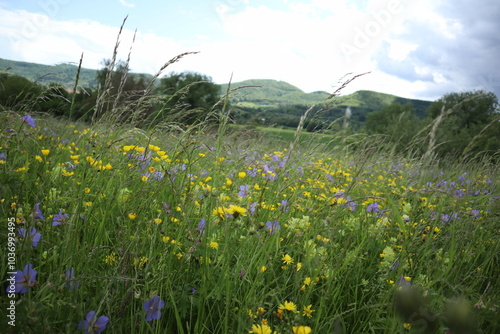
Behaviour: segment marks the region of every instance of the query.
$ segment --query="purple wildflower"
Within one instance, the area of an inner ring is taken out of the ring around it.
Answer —
[[[203,234],[204,228],[205,230],[206,223],[206,219],[204,218],[202,218],[198,224],[198,229],[200,234]]]
[[[475,219],[476,218],[480,215],[480,210],[476,209],[472,209],[474,210],[471,210],[472,215]]]
[[[144,311],[147,312],[146,317],[146,321],[150,321],[158,319],[161,317],[161,312],[162,311],[158,310],[163,308],[165,303],[164,302],[159,296],[155,296],[148,301],[144,303]]]
[[[15,284],[15,290],[11,290],[12,284],[7,289],[7,293],[27,293],[30,288],[38,285],[38,282],[36,280],[37,271],[33,269],[33,264],[27,264],[22,271],[18,270],[11,278],[12,278],[11,282]]]
[[[288,212],[289,208],[289,204],[288,200],[282,200],[281,203],[280,207],[281,211],[286,212]]]
[[[104,316],[100,316],[100,317],[96,319],[96,313],[95,311],[91,311],[87,313],[85,320],[80,321],[78,328],[80,330],[85,330],[85,334],[93,334],[100,333],[105,330],[106,326],[108,323],[110,319],[108,317]]]
[[[35,207],[35,219],[43,220],[44,218],[44,217],[40,209],[40,207],[41,203],[37,203]]]
[[[378,212],[380,211],[378,205],[378,204],[379,203],[375,202],[368,205],[367,210],[367,212]]]
[[[441,214],[441,221],[443,221],[445,223],[450,221],[450,215],[448,214]]]
[[[281,228],[277,220],[273,220],[275,221],[270,222],[272,221],[265,222],[267,223],[265,225],[268,230],[269,230],[270,234],[274,234],[275,232]]]
[[[75,281],[74,278],[75,271],[74,268],[73,268],[66,270],[66,276],[65,280],[66,282],[65,287],[66,287],[71,290],[77,288],[79,288],[80,285],[79,282]]]
[[[239,196],[243,198],[246,198],[248,196],[249,190],[249,185],[241,185],[240,187],[240,191],[238,193]]]
[[[165,174],[163,172],[159,171],[155,171],[153,174],[153,179],[157,181],[161,181],[164,177]]]
[[[30,126],[34,128],[35,126],[36,128],[35,121],[32,117],[33,116],[27,115],[23,117],[22,116],[23,123],[25,123]]]
[[[249,209],[250,215],[254,215],[257,208],[258,202],[253,202],[252,204],[251,202]]]
[[[52,226],[57,226],[61,224],[65,224],[66,220],[70,217],[69,216],[68,214],[63,212],[63,210],[60,210],[58,214],[54,215],[53,220]]]
[[[400,265],[400,261],[398,258],[393,264],[390,270],[390,272],[393,272],[397,267],[398,269],[399,263]]]
[[[0,161],[5,161],[6,159],[6,153],[4,152],[0,152]]]
[[[27,230],[24,228],[22,228],[18,229],[18,233],[20,234],[23,239],[28,239],[31,241],[31,245],[36,248],[42,236],[39,232],[38,234],[35,227],[30,227],[30,231],[28,236],[27,234]]]

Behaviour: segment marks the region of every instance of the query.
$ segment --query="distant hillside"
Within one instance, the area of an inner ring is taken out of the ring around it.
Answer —
[[[327,92],[321,91],[310,93],[305,93],[298,88],[286,82],[267,79],[253,79],[231,84],[231,89],[247,86],[257,86],[255,87],[247,87],[239,89],[235,92],[232,101],[248,107],[261,107],[274,106],[282,104],[299,104],[310,105],[318,103],[325,100],[330,95]],[[220,86],[223,94],[227,91],[227,83]]]
[[[25,62],[6,60],[0,58],[0,72],[5,72],[24,77],[30,80],[46,84],[54,82],[60,84],[66,88],[71,89],[74,87],[77,71],[77,65],[69,64],[60,64],[51,66],[47,65]],[[96,70],[82,68],[80,73],[79,82],[80,86],[84,87],[97,88],[96,74]]]
[[[68,89],[73,89],[75,82],[78,66],[74,64],[64,63],[66,64],[47,65],[25,62],[6,60],[0,58],[0,73],[5,72],[24,77],[30,80],[46,84],[57,83]],[[97,70],[82,68],[80,72],[79,81],[79,87],[97,88],[98,84],[96,77]],[[132,73],[130,74],[145,77],[147,81],[153,77],[149,74],[142,74]]]
[[[237,106],[234,116],[238,123],[244,124],[250,121],[263,125],[278,125],[290,127],[297,127],[300,118],[309,106],[316,104],[317,113],[315,121],[311,123],[310,128],[318,128],[344,116],[347,108],[351,108],[351,117],[350,122],[352,127],[361,127],[370,112],[377,111],[393,103],[408,104],[412,105],[418,117],[423,118],[426,110],[432,102],[412,99],[408,99],[388,94],[364,90],[327,100],[330,94],[322,91],[310,93],[305,93],[298,88],[285,82],[265,79],[267,80],[248,80],[231,84],[231,90],[246,86],[256,86],[242,88],[235,91],[231,102]],[[225,94],[228,85],[221,85],[221,92]]]
[[[371,111],[380,110],[384,107],[391,104],[396,103],[404,105],[408,103],[412,105],[417,116],[421,118],[425,117],[425,112],[426,110],[432,102],[428,101],[404,98],[393,95],[371,91],[361,90],[349,95],[341,96],[337,97],[330,102],[324,103],[329,106],[341,107],[342,108],[350,107],[354,110],[360,110]]]

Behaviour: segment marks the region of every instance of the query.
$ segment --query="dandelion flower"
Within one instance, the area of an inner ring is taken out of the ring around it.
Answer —
[[[287,310],[295,313],[299,312],[296,309],[296,304],[293,302],[285,301],[284,304],[280,304],[278,308],[281,310]]]
[[[314,310],[312,310],[312,303],[311,305],[305,306],[304,305],[303,311],[303,315],[308,317],[309,318],[313,317],[312,316],[312,312],[313,314]]]
[[[260,325],[252,325],[252,330],[248,333],[261,334],[272,334],[272,330],[271,329],[268,325],[264,324]]]
[[[294,262],[293,258],[290,255],[286,254],[282,257],[282,260],[285,264],[290,265],[288,264],[293,264]]]
[[[309,326],[293,326],[292,329],[293,333],[296,334],[309,334],[313,331],[312,330]]]

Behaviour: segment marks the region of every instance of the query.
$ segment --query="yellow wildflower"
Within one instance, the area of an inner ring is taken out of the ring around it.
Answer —
[[[41,150],[41,153],[45,156],[49,155],[50,154],[50,150],[46,149],[45,150]]]
[[[296,334],[309,334],[313,331],[312,330],[309,326],[293,326],[292,329],[293,333]]]
[[[272,334],[272,330],[271,329],[268,325],[263,324],[261,325],[252,325],[252,330],[248,332],[250,333],[259,334]]]
[[[313,317],[312,316],[312,312],[313,314],[314,310],[312,310],[312,303],[311,305],[305,306],[304,305],[303,311],[303,315],[308,317],[309,318]]]
[[[293,258],[290,255],[286,254],[282,257],[282,261],[286,264],[293,264],[294,262]]]
[[[295,313],[299,313],[298,312],[296,309],[296,304],[293,302],[285,301],[284,304],[280,304],[278,308],[278,309],[283,310],[287,310]]]

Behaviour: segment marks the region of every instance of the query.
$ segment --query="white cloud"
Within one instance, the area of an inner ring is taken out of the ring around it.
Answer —
[[[119,0],[120,4],[124,5],[123,6],[132,8],[135,7],[135,4],[127,2],[126,0]]]

